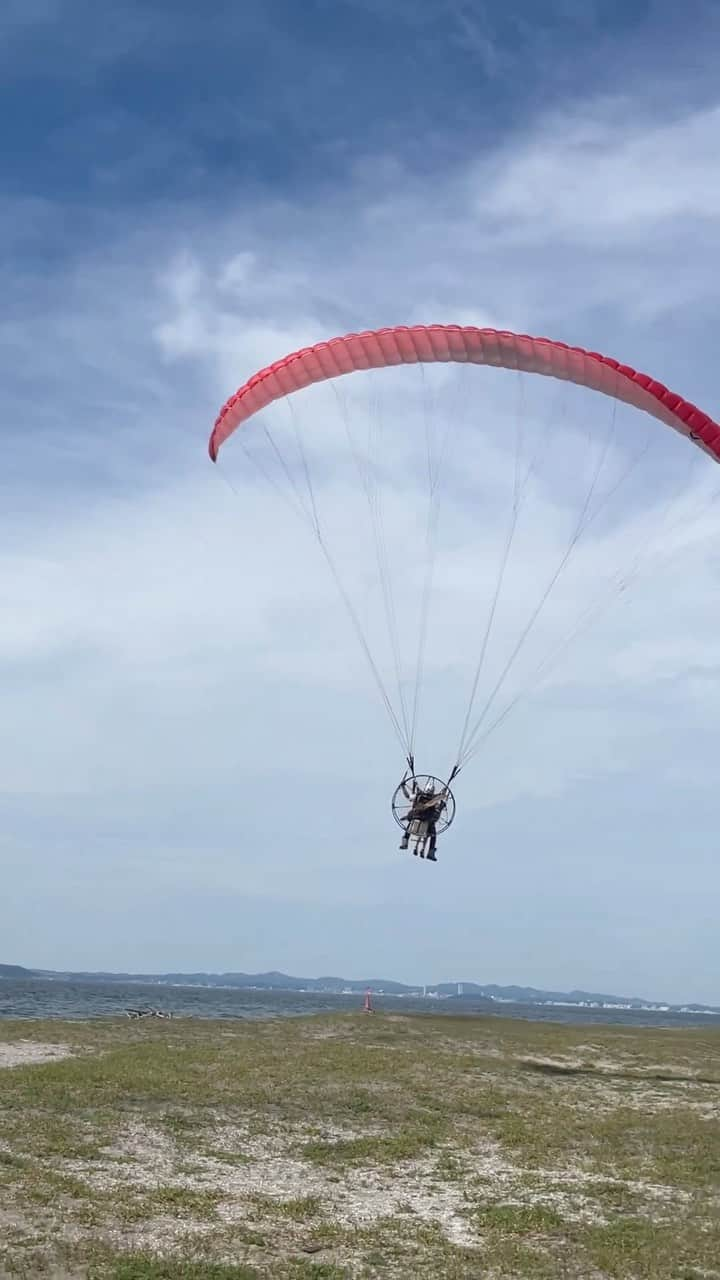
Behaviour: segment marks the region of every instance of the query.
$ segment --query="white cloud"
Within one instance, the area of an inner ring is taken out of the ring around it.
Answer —
[[[712,162],[720,123],[720,107],[714,106],[681,114],[668,121],[644,118],[632,96],[589,105],[584,116],[559,112],[544,121],[536,136],[521,140],[511,153],[492,161],[492,181],[488,184],[484,165],[478,175],[477,209],[481,215],[510,220],[510,234],[525,242],[570,242],[605,250],[623,243],[636,248],[651,233],[668,229],[673,236],[694,223],[709,220],[708,233],[720,215],[720,173]]]
[[[711,308],[719,193],[710,169],[717,110],[639,125],[640,113],[592,103],[580,123],[557,121],[440,179],[412,182],[396,169],[358,174],[351,188],[302,207],[248,207],[162,228],[88,256],[48,293],[27,289],[4,389],[16,463],[6,480],[0,567],[5,611],[0,657],[6,687],[0,755],[9,853],[28,844],[39,867],[45,858],[38,814],[56,814],[82,850],[99,849],[105,874],[121,878],[126,859],[159,895],[177,882],[275,897],[280,876],[286,899],[347,902],[356,896],[450,916],[460,894],[477,902],[479,927],[493,929],[485,897],[510,890],[501,861],[514,864],[512,912],[531,911],[541,864],[568,918],[585,902],[583,885],[569,877],[553,831],[577,846],[586,871],[612,837],[614,807],[628,784],[657,810],[649,837],[667,863],[665,914],[692,858],[672,866],[679,809],[663,820],[664,789],[680,774],[701,778],[717,713],[715,616],[717,512],[711,504],[691,526],[662,519],[688,446],[652,422],[652,455],[589,533],[541,615],[532,644],[507,682],[509,698],[598,594],[598,577],[633,563],[655,521],[665,553],[640,586],[549,674],[535,701],[522,701],[458,784],[459,817],[436,880],[407,878],[417,869],[394,857],[386,803],[401,764],[320,555],[280,501],[269,501],[258,477],[243,476],[240,442],[230,441],[221,462],[239,492],[231,494],[205,456],[207,437],[221,402],[255,368],[298,346],[347,329],[431,319],[551,331],[587,346],[606,346],[649,369],[699,401],[709,384],[701,345],[683,342],[683,323]],[[456,437],[449,462],[430,645],[423,764],[449,765],[507,524],[515,415],[523,409],[526,459],[547,431],[554,449],[528,489],[483,682],[487,694],[566,546],[593,463],[576,418],[562,419],[554,384],[522,392],[510,377],[505,400],[491,371],[437,371],[411,383],[393,372],[368,381],[382,398],[388,490],[385,533],[394,561],[405,652],[413,652],[424,517],[412,449],[434,396],[451,407]],[[333,390],[306,395],[298,412],[314,444],[318,494],[363,621],[379,636],[382,624],[366,510],[357,497]],[[470,926],[456,946],[445,931],[445,971],[476,969]],[[360,377],[347,380],[340,396],[377,416]],[[663,298],[672,295],[672,351],[653,325]],[[32,396],[21,366],[43,351],[42,394]],[[635,447],[617,429],[603,484]],[[643,843],[648,827],[625,806],[626,840]],[[632,883],[625,909],[643,917],[643,885]],[[609,876],[599,890],[610,921],[617,884]],[[581,428],[608,429],[605,401]],[[184,835],[166,828],[174,810],[186,814]],[[712,786],[705,794],[708,830],[715,827]],[[610,924],[593,945],[600,958],[613,932]],[[702,458],[692,485],[709,485]],[[652,875],[652,856],[638,853],[644,876]],[[132,962],[117,942],[117,965]]]

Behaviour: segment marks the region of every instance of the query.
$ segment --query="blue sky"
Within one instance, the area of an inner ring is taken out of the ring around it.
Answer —
[[[0,423],[3,440],[0,673],[5,711],[0,743],[1,959],[55,967],[286,970],[590,987],[717,1002],[715,728],[720,707],[715,611],[718,523],[709,466],[689,474],[687,504],[634,598],[531,698],[458,782],[458,818],[436,868],[400,859],[386,807],[401,764],[319,560],[228,448],[228,474],[242,489],[237,502],[206,458],[206,439],[219,405],[255,368],[299,345],[358,327],[433,320],[497,324],[606,350],[653,374],[719,416],[716,352],[720,187],[717,176],[719,15],[715,3],[600,0],[491,4],[476,0],[347,0],[229,4],[91,4],[22,0],[8,6],[2,40],[2,317]],[[460,414],[429,676],[428,738],[443,740],[445,708],[473,666],[459,639],[499,532],[492,518],[497,440],[477,440]],[[499,664],[532,584],[556,551],[575,478],[566,455],[539,483],[498,634]],[[687,452],[665,436],[609,526],[589,540],[583,565],[624,564]],[[306,418],[317,438],[327,506],[358,582],[369,562],[356,557],[343,479],[332,470],[332,401],[316,401]],[[580,613],[589,576],[577,573],[543,621],[563,629]],[[392,492],[387,510],[390,541],[401,556],[413,495]],[[400,439],[411,439],[417,385],[399,414],[391,382],[387,402]],[[484,518],[468,499],[469,483],[485,483]],[[513,410],[492,399],[498,425]]]
[[[272,4],[219,2],[206,12],[191,3],[122,4],[112,9],[90,3],[11,3],[3,70],[7,102],[4,150],[15,162],[5,181],[15,193],[107,206],[109,200],[132,209],[149,199],[208,198],[207,183],[222,182],[243,195],[255,183],[272,186],[281,194],[345,177],[348,165],[385,151],[424,170],[453,153],[459,158],[480,121],[490,121],[495,134],[520,125],[529,112],[583,86],[589,68],[597,74],[607,57],[622,64],[624,41],[640,44],[654,17],[651,3],[568,3],[538,8],[530,3],[498,7],[453,0],[424,5],[403,0],[299,4],[278,0]],[[668,33],[662,18],[655,34],[660,42]],[[577,45],[586,50],[578,65]]]

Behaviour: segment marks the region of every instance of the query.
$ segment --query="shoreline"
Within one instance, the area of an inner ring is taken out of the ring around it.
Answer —
[[[126,1010],[145,1003],[155,1005],[162,990],[162,1009],[174,1018],[193,1016],[209,1020],[256,1019],[302,1017],[312,1014],[349,1013],[362,1009],[364,993],[335,995],[289,990],[147,983],[68,982],[55,979],[20,980],[7,977],[0,982],[0,1026],[10,1018],[91,1019],[124,1015]],[[432,1018],[479,1018],[573,1026],[612,1026],[684,1029],[720,1026],[720,1016],[700,1010],[680,1011],[647,1008],[603,1007],[566,1004],[528,1004],[479,1000],[474,997],[421,998],[417,1000],[403,996],[381,995],[372,989],[372,1000],[377,1011]]]

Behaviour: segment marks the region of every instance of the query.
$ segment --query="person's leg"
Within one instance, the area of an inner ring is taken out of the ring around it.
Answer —
[[[429,825],[429,851],[427,856],[429,860],[436,860],[436,854],[437,832],[435,823],[434,822]]]

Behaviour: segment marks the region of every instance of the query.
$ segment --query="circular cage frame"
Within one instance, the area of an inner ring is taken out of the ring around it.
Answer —
[[[414,801],[414,795],[407,797],[403,788],[406,787],[409,792],[413,783],[417,784],[417,791],[433,789],[436,794],[444,791],[446,795],[441,816],[436,821],[436,833],[440,835],[450,827],[454,819],[456,810],[455,798],[447,782],[432,775],[420,775],[412,774],[397,786],[393,795],[391,805],[394,819],[401,828],[405,829]]]

